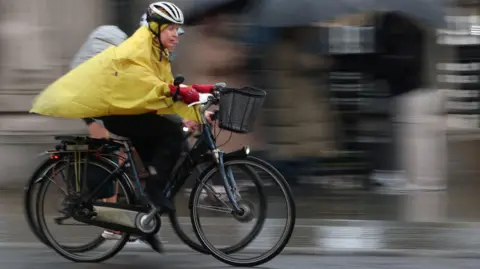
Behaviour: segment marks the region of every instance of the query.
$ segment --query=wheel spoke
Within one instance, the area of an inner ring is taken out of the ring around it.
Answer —
[[[64,188],[60,187],[54,179],[50,177],[45,175],[45,177],[48,177],[46,178],[62,191],[65,196],[69,195],[68,194],[68,193]]]
[[[232,213],[232,210],[227,208],[228,209],[212,206],[208,206],[198,205],[197,208],[200,208],[209,210],[218,212],[227,213]]]
[[[214,197],[217,200],[221,202],[223,202],[221,203],[230,210],[230,213],[233,209],[227,203],[220,198],[222,195],[216,192],[214,188],[209,184],[204,184],[207,188],[208,190],[206,190],[207,192],[208,193],[208,191],[212,191],[210,192],[214,194],[213,198]],[[209,195],[207,193],[207,196]]]

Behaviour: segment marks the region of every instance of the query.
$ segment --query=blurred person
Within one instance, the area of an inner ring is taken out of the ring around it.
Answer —
[[[163,186],[180,154],[184,144],[183,125],[164,116],[176,114],[183,118],[190,127],[196,129],[199,110],[194,107],[188,107],[188,104],[208,98],[214,85],[181,85],[179,93],[182,102],[174,102],[172,97],[177,88],[173,84],[170,62],[170,55],[174,50],[179,41],[179,32],[184,21],[182,11],[174,4],[167,2],[157,2],[149,5],[146,14],[147,25],[141,27],[129,38],[118,46],[111,46],[84,62],[56,81],[41,93],[37,97],[30,112],[47,116],[67,118],[90,118],[101,119],[106,129],[110,132],[130,139],[144,163],[153,171],[146,180],[145,192],[153,202],[167,212],[175,209],[172,203],[163,194]],[[162,244],[154,234],[143,238],[155,251],[162,252]],[[209,121],[212,112],[206,112]]]
[[[271,17],[271,13],[279,13],[275,11],[264,14],[267,11],[265,7],[271,8],[275,6],[281,9],[291,9],[291,2],[286,1],[264,0],[229,0],[227,1],[219,1],[216,5],[211,5],[205,8],[199,8],[190,13],[186,19],[185,24],[190,25],[195,25],[199,24],[204,25],[203,33],[208,37],[220,33],[219,29],[225,20],[231,20],[232,16],[239,15],[245,24],[246,31],[235,31],[236,35],[233,39],[232,45],[239,54],[240,57],[236,57],[235,61],[225,61],[220,64],[213,64],[210,68],[210,74],[216,75],[227,76],[234,74],[238,76],[240,74],[245,77],[254,85],[267,90],[267,92],[272,91],[271,79],[264,72],[267,55],[282,41],[282,36],[285,32],[283,27],[278,27],[269,24],[261,23],[263,15]],[[297,183],[299,178],[298,174],[300,164],[295,160],[280,158],[278,156],[272,158],[272,152],[267,150],[253,154],[262,154],[262,158],[269,159],[282,174],[288,179],[289,183]],[[266,121],[275,120],[275,116],[271,114],[264,115]],[[277,137],[279,133],[271,133],[266,136],[272,138]],[[215,197],[208,197],[208,202],[215,203]],[[269,100],[280,98],[275,93]],[[222,57],[215,57],[215,61],[221,61]],[[278,17],[279,22],[285,21]],[[286,21],[291,20],[291,18],[284,18]],[[311,164],[304,164],[301,166],[307,166]],[[268,142],[268,138],[263,142]]]

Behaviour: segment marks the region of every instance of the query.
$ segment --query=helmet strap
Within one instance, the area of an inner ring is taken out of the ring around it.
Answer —
[[[151,27],[150,23],[148,23],[148,27],[150,31],[151,32],[152,32],[154,36],[157,40],[156,41],[158,42],[160,51],[160,55],[159,60],[161,61],[163,60],[163,56],[165,49],[161,41],[161,36],[160,38],[161,32],[161,27],[160,23],[158,28],[157,26],[157,31],[156,31]]]

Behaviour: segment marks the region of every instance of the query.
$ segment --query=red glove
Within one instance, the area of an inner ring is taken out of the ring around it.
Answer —
[[[214,85],[206,84],[193,84],[192,87],[194,89],[198,92],[201,93],[211,93],[214,87]]]
[[[180,87],[179,94],[182,98],[182,101],[187,104],[188,104],[199,101],[199,94],[195,89],[187,87]],[[177,89],[177,87],[173,85],[169,85],[169,86],[171,93],[172,97],[173,96]]]

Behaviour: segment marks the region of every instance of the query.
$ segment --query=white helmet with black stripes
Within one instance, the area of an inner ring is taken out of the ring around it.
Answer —
[[[147,15],[145,12],[141,17],[140,21],[139,26],[147,26],[148,28]],[[177,31],[177,32],[179,36],[184,34],[185,32],[183,28],[179,28]]]
[[[184,23],[184,19],[183,12],[175,4],[168,2],[162,1],[160,2],[156,2],[149,5],[147,12],[147,21],[149,22],[151,21],[156,22],[160,25],[165,24],[178,24],[180,25]]]

